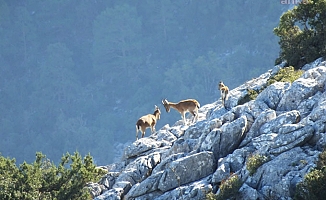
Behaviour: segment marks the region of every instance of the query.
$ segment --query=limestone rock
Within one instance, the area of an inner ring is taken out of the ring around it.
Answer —
[[[105,186],[98,183],[88,183],[86,187],[89,188],[91,196],[94,198],[102,194],[104,190],[105,191],[106,190]]]
[[[218,159],[225,156],[235,150],[239,145],[242,140],[244,135],[247,122],[247,120],[245,116],[241,116],[241,117],[235,120],[230,123],[225,123],[221,128],[217,129],[215,129],[209,133],[205,139],[205,140],[201,145],[201,151],[207,150],[209,151],[213,151],[215,158]]]
[[[285,124],[291,124],[298,123],[300,120],[300,115],[299,111],[295,110],[281,114],[274,119],[262,125],[259,130],[261,134],[273,133],[277,132],[280,127]]]
[[[206,199],[206,195],[210,192],[212,191],[212,187],[210,184],[210,176],[207,177],[196,182],[188,184],[187,185],[178,187],[170,191],[166,192],[162,195],[154,199],[157,200],[163,200],[180,199],[184,199],[201,200]]]
[[[122,188],[119,188],[115,189],[111,189],[104,193],[100,195],[93,199],[96,200],[119,200],[123,199],[121,197],[123,193],[123,189]]]
[[[305,72],[302,77],[295,81],[293,83],[287,91],[286,91],[277,108],[277,110],[284,111],[289,111],[297,108],[300,103],[301,102],[306,99],[314,95],[319,91],[323,90],[326,78],[325,74],[326,70],[326,67],[322,66],[317,68],[311,69]]]
[[[189,183],[193,181],[198,180],[207,176],[213,173],[216,168],[215,160],[213,154],[207,151],[206,151],[178,159],[168,164],[159,182],[158,189],[161,191],[165,192],[181,185]]]
[[[305,126],[305,127],[287,134],[278,134],[278,135],[274,140],[272,145],[271,146],[270,153],[273,154],[278,154],[291,149],[295,147],[300,146],[303,144],[304,144],[313,136],[314,130],[311,126]]]
[[[124,152],[124,157],[126,158],[130,158],[136,156],[138,156],[143,153],[152,149],[154,149],[160,147],[161,147],[162,143],[151,138],[145,138],[142,138],[136,141],[127,147]]]
[[[269,86],[265,89],[258,95],[256,100],[258,101],[262,101],[270,108],[274,110],[276,109],[284,94],[286,90],[290,87],[290,83],[282,82],[277,82]]]
[[[306,173],[314,166],[318,156],[318,152],[307,152],[300,147],[296,147],[281,154],[270,161],[262,165],[253,176],[248,178],[246,182],[250,187],[255,188],[263,193],[267,197],[271,198],[271,195],[275,195],[274,198],[286,197],[290,197],[291,181],[294,177],[298,177],[303,178]]]
[[[143,181],[134,185],[125,197],[127,199],[131,198],[135,198],[146,194],[149,193],[157,191],[158,189],[159,180],[160,180],[162,176],[164,171],[161,171],[149,177]]]
[[[260,135],[260,129],[262,126],[262,125],[267,123],[276,118],[276,113],[274,110],[268,109],[269,110],[262,111],[258,116],[252,125],[245,138],[242,142],[240,146],[243,146],[254,140],[252,139]]]
[[[319,155],[326,144],[326,62],[319,58],[315,62],[305,65],[303,69],[306,70],[302,76],[291,84],[278,82],[266,87],[269,78],[277,73],[286,63],[279,65],[258,77],[249,81],[230,91],[230,96],[225,109],[222,105],[220,99],[210,104],[204,105],[199,109],[199,121],[184,126],[181,120],[177,121],[173,126],[166,125],[149,136],[124,145],[119,145],[119,149],[125,147],[120,161],[104,167],[108,172],[100,181],[86,185],[95,199],[103,199],[146,200],[191,199],[200,200],[206,198],[207,193],[216,192],[221,183],[234,173],[241,179],[242,185],[235,199],[293,199],[295,192],[296,186],[315,165]],[[267,160],[251,176],[247,168],[248,158],[254,154],[268,156]],[[248,89],[260,90],[264,89],[257,98],[241,105],[237,104],[247,93]],[[191,116],[187,115],[188,122]]]

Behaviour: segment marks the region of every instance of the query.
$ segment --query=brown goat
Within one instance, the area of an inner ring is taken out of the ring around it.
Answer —
[[[163,99],[162,102],[166,110],[166,112],[170,112],[170,107],[178,111],[181,115],[181,116],[185,126],[186,124],[185,114],[188,112],[189,112],[194,116],[193,119],[193,123],[197,121],[198,119],[198,110],[200,107],[200,105],[198,101],[194,99],[191,99],[183,100],[177,103],[168,102],[167,99]]]
[[[222,103],[225,108],[225,102],[228,98],[229,88],[225,85],[224,84],[221,80],[218,85],[218,87],[221,93]]]
[[[153,114],[150,114],[140,117],[136,124],[136,138],[138,141],[138,131],[141,131],[142,133],[142,139],[145,135],[146,128],[151,128],[151,133],[154,133],[155,131],[155,127],[157,120],[161,119],[160,118],[160,115],[161,113],[158,107],[155,104],[155,110]]]

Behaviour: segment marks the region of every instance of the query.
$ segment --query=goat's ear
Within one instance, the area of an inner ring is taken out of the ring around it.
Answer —
[[[165,104],[165,100],[167,99],[162,99],[162,104]]]
[[[156,110],[158,109],[158,106],[156,105],[154,105]]]

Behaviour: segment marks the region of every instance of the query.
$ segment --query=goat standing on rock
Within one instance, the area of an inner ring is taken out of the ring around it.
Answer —
[[[224,107],[225,108],[226,108],[225,106],[225,102],[228,98],[229,88],[225,85],[224,84],[221,80],[218,85],[218,87],[221,93],[222,103]]]
[[[155,131],[155,127],[157,120],[161,119],[160,118],[160,115],[161,113],[158,107],[155,104],[155,110],[153,114],[150,114],[143,116],[137,121],[136,126],[136,138],[138,141],[138,131],[141,131],[142,133],[142,139],[145,135],[146,128],[151,128],[151,133],[153,134]]]
[[[200,105],[198,101],[194,99],[191,99],[183,100],[177,103],[168,102],[167,99],[163,99],[162,102],[166,110],[166,112],[170,112],[170,107],[176,110],[180,113],[184,123],[185,126],[186,124],[185,114],[188,112],[189,112],[194,116],[193,121],[193,123],[197,121],[198,119],[198,110],[200,107]]]

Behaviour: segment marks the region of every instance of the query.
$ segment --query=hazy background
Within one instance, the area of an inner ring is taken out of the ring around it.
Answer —
[[[278,1],[244,0],[207,0],[203,1],[191,0],[57,0],[51,1],[37,0],[0,0],[0,151],[3,156],[15,157],[18,163],[35,161],[35,151],[40,151],[56,163],[65,152],[79,151],[83,155],[90,152],[98,165],[105,165],[113,161],[115,144],[135,141],[135,123],[140,116],[153,112],[155,103],[161,107],[162,114],[156,128],[159,129],[167,123],[171,125],[181,117],[174,109],[168,115],[161,104],[162,97],[174,102],[188,98],[196,98],[202,105],[216,101],[220,96],[217,87],[218,81],[223,80],[231,89],[273,67],[279,52],[278,39],[271,31],[278,25],[280,15],[292,5],[283,5]],[[147,137],[151,130],[147,130]]]

